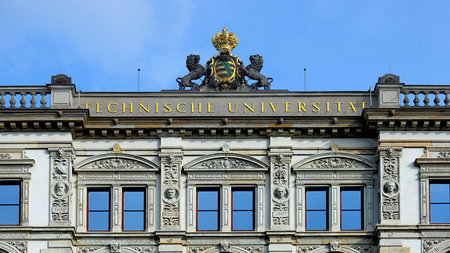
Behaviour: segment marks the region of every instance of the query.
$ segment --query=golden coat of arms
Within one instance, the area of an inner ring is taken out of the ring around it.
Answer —
[[[234,33],[229,33],[225,26],[220,34],[219,31],[212,39],[212,43],[219,52],[219,54],[214,56],[207,62],[205,67],[199,64],[200,56],[196,55],[189,55],[186,61],[186,65],[190,73],[181,78],[176,78],[181,90],[185,90],[188,86],[193,91],[245,91],[258,90],[262,87],[265,91],[270,89],[270,84],[274,79],[268,78],[260,73],[263,65],[262,56],[256,55],[250,56],[250,64],[245,67],[241,59],[236,56],[231,54],[232,50],[236,47],[239,41]],[[246,82],[245,76],[253,80],[257,80],[257,82],[250,85]],[[191,80],[199,79],[204,76],[203,82],[199,85]]]

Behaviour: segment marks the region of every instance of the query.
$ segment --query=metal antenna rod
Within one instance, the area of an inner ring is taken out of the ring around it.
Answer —
[[[137,69],[138,73],[138,92],[140,92],[140,68]]]
[[[306,83],[306,73],[307,69],[305,67],[304,70],[304,91],[306,91],[306,86],[307,88]]]

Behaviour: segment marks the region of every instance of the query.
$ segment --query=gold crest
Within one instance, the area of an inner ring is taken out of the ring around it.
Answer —
[[[219,31],[212,39],[212,43],[217,50],[221,53],[227,53],[231,54],[231,52],[237,45],[239,41],[235,34],[236,33],[228,33],[228,31],[226,27],[224,27],[221,34]]]

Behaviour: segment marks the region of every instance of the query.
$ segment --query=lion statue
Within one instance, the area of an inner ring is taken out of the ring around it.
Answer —
[[[257,80],[257,82],[250,85],[251,89],[258,89],[259,87],[263,87],[265,91],[266,90],[270,90],[270,85],[273,81],[273,78],[268,78],[262,74],[260,72],[263,66],[263,60],[262,56],[258,55],[252,55],[249,57],[250,63],[245,69],[246,69],[246,75],[249,79],[253,80]]]
[[[191,81],[194,80],[199,79],[206,74],[205,68],[201,65],[199,63],[200,59],[200,55],[196,55],[190,54],[191,55],[187,56],[186,62],[186,66],[190,73],[181,78],[180,77],[176,79],[179,85],[179,90],[185,90],[187,86],[192,88],[190,89],[198,89],[198,84]]]

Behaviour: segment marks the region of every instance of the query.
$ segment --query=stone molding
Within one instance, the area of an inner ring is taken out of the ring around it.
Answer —
[[[14,180],[21,181],[21,202],[21,210],[20,225],[28,225],[29,219],[29,188],[31,177],[31,169],[35,163],[35,159],[29,159],[25,154],[25,149],[0,149],[0,154],[3,154],[2,158],[0,158],[0,178],[3,180]]]
[[[130,154],[122,153],[109,153],[93,156],[73,165],[75,172],[82,171],[97,171],[101,172],[110,171],[130,171],[134,172],[139,171],[157,171],[161,168],[158,165],[142,157]]]
[[[76,202],[77,232],[83,232],[87,230],[87,214],[86,214],[88,189],[92,187],[107,187],[111,189],[111,232],[122,232],[122,186],[131,185],[141,186],[146,188],[146,218],[145,231],[155,231],[155,208],[156,186],[156,173],[159,169],[158,165],[139,156],[123,153],[108,153],[90,157],[74,165],[74,171],[77,175]]]
[[[416,165],[418,165],[420,169],[419,173],[420,183],[420,200],[421,224],[430,224],[429,201],[430,203],[429,194],[429,180],[449,179],[450,171],[450,148],[436,148],[432,147],[425,149],[423,156],[415,160]]]
[[[250,156],[234,153],[229,153],[226,152],[222,153],[218,153],[202,156],[190,162],[183,166],[184,171],[247,171],[249,170],[254,171],[256,170],[267,171],[269,167],[268,165]]]
[[[350,169],[375,168],[377,167],[375,163],[371,161],[360,156],[348,153],[342,152],[328,152],[322,154],[314,155],[304,159],[298,162],[292,166],[294,170],[305,169]]]

